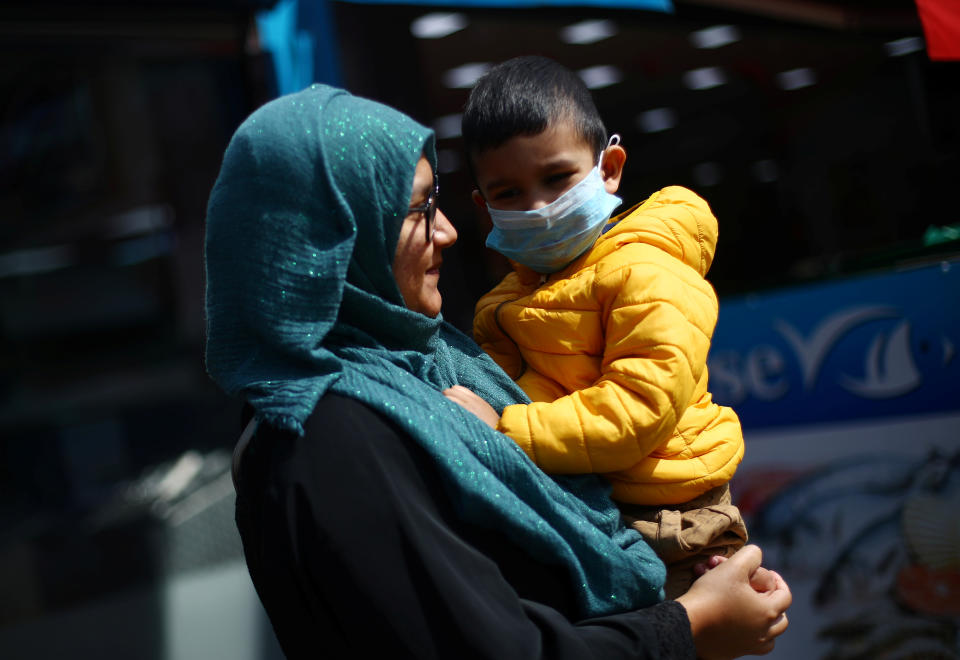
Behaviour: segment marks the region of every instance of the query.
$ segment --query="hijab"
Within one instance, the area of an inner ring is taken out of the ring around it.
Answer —
[[[329,86],[316,85],[275,100],[255,111],[237,130],[228,147],[208,205],[205,249],[207,334],[206,361],[209,374],[225,392],[245,398],[264,422],[300,434],[320,397],[329,392],[355,398],[391,420],[428,453],[458,514],[467,522],[502,531],[537,560],[566,569],[584,618],[642,607],[662,599],[664,566],[636,532],[623,528],[606,484],[597,476],[551,478],[535,466],[514,442],[443,396],[441,391],[458,383],[476,392],[501,413],[504,406],[530,400],[475,343],[443,320],[406,309],[392,273],[392,262],[402,223],[407,215],[416,164],[424,155],[436,172],[434,132],[394,109]]]

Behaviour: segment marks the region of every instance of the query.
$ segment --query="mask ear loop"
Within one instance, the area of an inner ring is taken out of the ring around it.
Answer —
[[[603,157],[606,151],[609,147],[619,145],[621,142],[621,137],[618,133],[613,133],[610,137],[607,145],[601,153],[598,162],[597,166],[598,170],[602,173],[602,163]]]

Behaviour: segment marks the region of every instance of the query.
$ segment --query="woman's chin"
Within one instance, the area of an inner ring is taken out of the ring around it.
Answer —
[[[427,306],[428,306],[428,310],[424,312],[428,317],[435,318],[441,313],[442,303],[442,297],[439,291],[435,291],[434,295],[431,296]]]
[[[437,301],[436,304],[430,306],[428,310],[424,312],[427,316],[431,318],[435,318],[440,315],[441,311],[442,301]]]
[[[435,289],[431,292],[426,292],[412,305],[408,305],[408,308],[431,318],[435,318],[440,314],[442,305],[442,297],[439,290]]]

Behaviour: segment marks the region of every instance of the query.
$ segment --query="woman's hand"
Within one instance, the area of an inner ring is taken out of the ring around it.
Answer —
[[[767,654],[774,648],[775,640],[788,626],[786,611],[792,601],[791,591],[778,573],[760,567],[762,553],[757,546],[747,545],[727,560],[720,562],[696,580],[689,591],[676,599],[687,610],[698,655],[702,660],[725,660],[749,654]]]
[[[750,576],[750,582],[754,590],[762,593],[776,589],[782,579],[776,572],[766,569],[762,567],[758,567],[756,571]],[[707,571],[714,568],[727,559],[726,557],[719,555],[713,555],[706,562],[695,564],[693,570],[697,577],[704,575]]]
[[[482,421],[489,425],[493,430],[497,428],[500,418],[495,409],[483,399],[467,388],[460,385],[456,385],[443,391],[443,395],[449,399],[475,415]]]

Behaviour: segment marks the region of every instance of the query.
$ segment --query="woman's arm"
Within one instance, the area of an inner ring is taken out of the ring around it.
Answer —
[[[671,601],[641,611],[574,622],[563,612],[573,600],[566,591],[566,576],[536,562],[495,530],[472,529],[460,524],[427,457],[405,437],[369,409],[347,398],[326,396],[307,425],[307,436],[299,438],[266,429],[252,443],[242,465],[237,516],[250,572],[288,658],[315,657],[320,651],[353,657],[389,653],[391,658],[605,658],[694,658],[694,646],[685,609]]]

